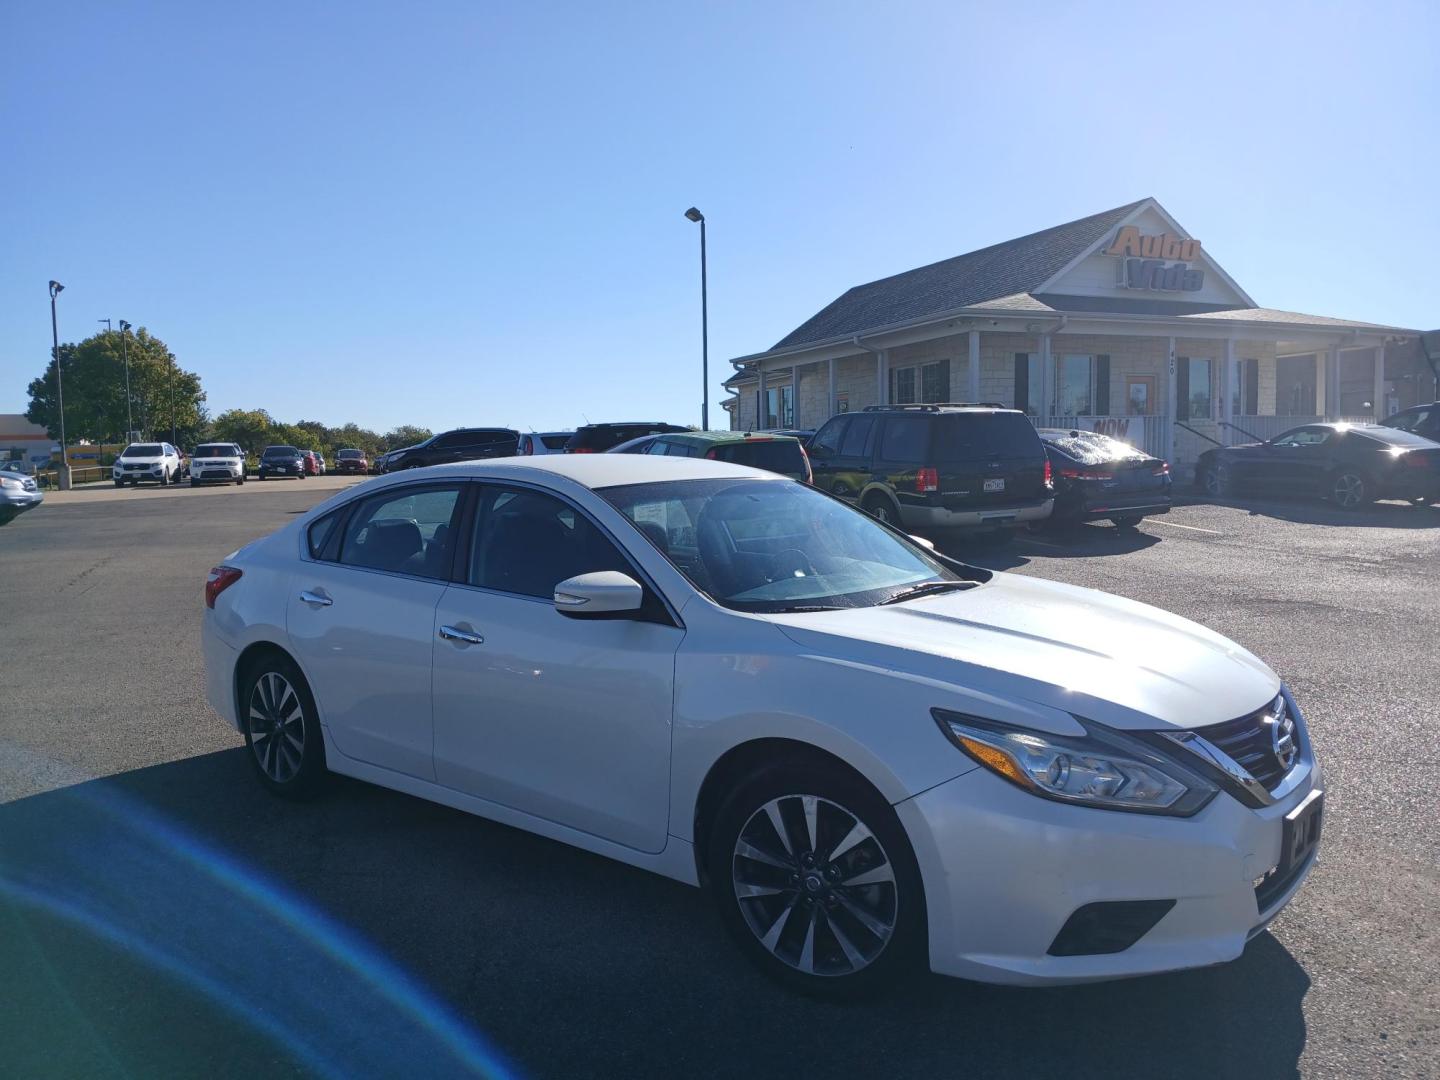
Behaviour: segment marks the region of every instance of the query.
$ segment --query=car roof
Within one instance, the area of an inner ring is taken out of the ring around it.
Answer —
[[[715,443],[738,442],[754,440],[771,441],[798,441],[795,437],[772,432],[756,431],[686,431],[660,434],[652,437],[661,439],[702,443]]]
[[[442,464],[395,474],[396,479],[413,480],[471,476],[543,482],[550,476],[562,477],[591,489],[646,483],[699,479],[745,478],[776,479],[778,474],[733,464],[700,458],[615,454],[575,454],[486,459]]]

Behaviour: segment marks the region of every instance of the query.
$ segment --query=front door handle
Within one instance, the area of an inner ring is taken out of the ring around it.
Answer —
[[[331,606],[334,602],[330,597],[307,589],[299,594],[299,601],[319,607]]]
[[[484,643],[483,636],[475,632],[448,625],[442,625],[438,630],[439,637],[445,640],[466,644],[479,645]]]

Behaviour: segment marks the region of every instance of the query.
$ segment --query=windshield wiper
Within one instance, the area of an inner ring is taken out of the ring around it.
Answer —
[[[775,609],[774,613],[807,613],[831,611],[846,610],[844,606],[836,605],[793,605]]]
[[[904,589],[879,602],[878,606],[882,606],[902,602],[925,595],[958,590],[964,590],[974,587],[975,583],[963,581],[940,581],[923,583]]]

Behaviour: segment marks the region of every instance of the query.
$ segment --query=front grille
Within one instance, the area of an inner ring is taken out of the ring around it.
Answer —
[[[1197,729],[1197,733],[1226,754],[1246,770],[1268,790],[1274,790],[1289,771],[1281,762],[1275,752],[1272,732],[1275,724],[1285,716],[1284,697],[1277,697],[1274,702],[1252,714],[1230,721],[1204,728]]]
[[[123,467],[127,471],[140,471],[147,470],[152,467],[147,464],[141,464],[125,463]]]
[[[22,481],[22,486],[25,491],[33,492],[38,490],[36,482],[33,478],[27,478]]]

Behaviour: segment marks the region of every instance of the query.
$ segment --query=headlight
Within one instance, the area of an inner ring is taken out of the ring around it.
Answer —
[[[22,481],[5,478],[0,478],[0,488],[8,489],[23,490],[24,485]]]
[[[976,762],[1008,781],[1040,797],[1097,808],[1189,817],[1208,803],[1218,790],[1216,785],[1134,738],[1076,717],[1087,734],[1075,737],[1054,735],[935,708],[933,714],[943,733]]]

